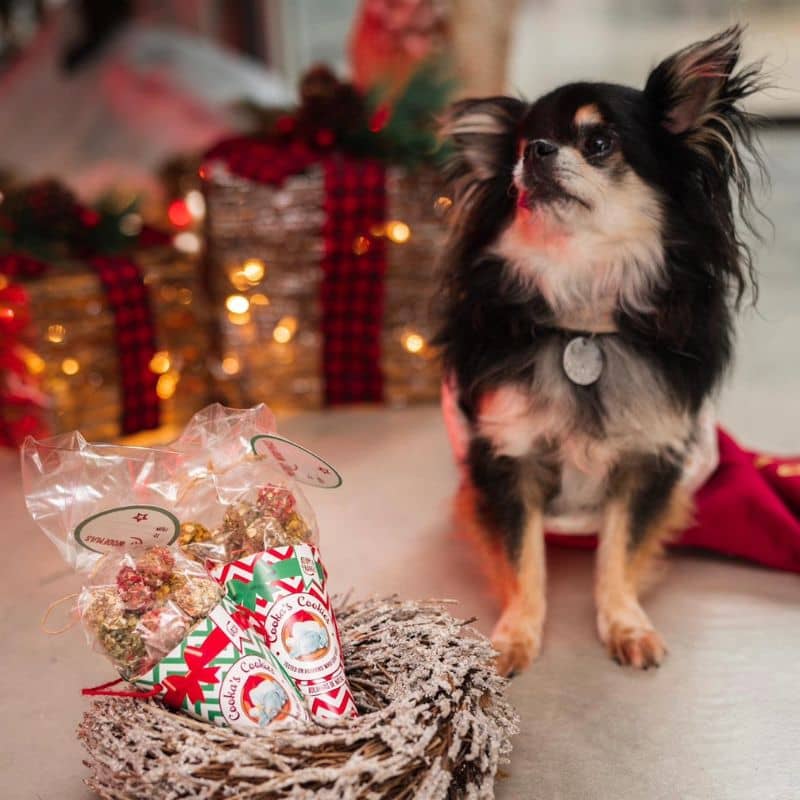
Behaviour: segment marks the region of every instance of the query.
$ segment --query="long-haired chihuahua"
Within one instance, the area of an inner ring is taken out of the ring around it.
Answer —
[[[505,607],[492,635],[502,674],[523,670],[539,653],[545,615],[544,518],[552,514],[593,511],[601,518],[595,584],[598,635],[615,660],[641,669],[661,664],[666,647],[639,603],[639,592],[662,543],[687,525],[693,504],[682,479],[688,456],[700,436],[700,422],[732,355],[733,313],[755,282],[750,251],[737,230],[739,216],[748,225],[753,207],[749,166],[761,168],[753,118],[739,104],[761,86],[757,64],[738,69],[742,30],[736,26],[675,53],[652,70],[643,90],[602,83],[565,84],[531,104],[507,96],[457,102],[444,127],[452,146],[453,230],[446,250],[437,341],[469,429],[468,477],[460,498],[470,506],[502,576]]]

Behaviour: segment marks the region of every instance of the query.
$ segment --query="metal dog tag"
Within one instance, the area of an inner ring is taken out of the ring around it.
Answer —
[[[567,377],[575,384],[585,386],[595,383],[601,375],[603,370],[603,355],[599,346],[593,338],[578,336],[569,341],[563,352],[562,364]]]

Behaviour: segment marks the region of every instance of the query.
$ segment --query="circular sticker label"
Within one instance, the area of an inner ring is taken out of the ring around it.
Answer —
[[[271,651],[284,667],[291,677],[300,680],[312,680],[329,677],[341,667],[341,657],[331,614],[323,603],[311,594],[301,592],[283,597],[272,605],[268,612],[265,625],[267,642]]]
[[[246,655],[233,664],[225,675],[220,686],[219,700],[221,713],[231,727],[253,727],[264,728],[279,725],[284,722],[306,716],[296,693],[287,684],[280,672],[269,659],[258,655]]]
[[[180,529],[180,523],[173,514],[159,507],[146,505],[133,505],[109,509],[94,515],[84,520],[75,528],[74,537],[78,544],[91,551],[103,554],[121,549],[159,545],[169,545],[177,539]]]
[[[255,454],[261,456],[271,456],[285,474],[302,483],[321,488],[338,488],[342,483],[342,478],[335,468],[319,456],[296,443],[275,434],[264,434],[252,437],[251,446]]]

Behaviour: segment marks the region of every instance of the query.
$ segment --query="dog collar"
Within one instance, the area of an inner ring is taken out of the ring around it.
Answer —
[[[599,315],[588,312],[567,315],[556,318],[555,323],[552,327],[569,332],[592,334],[611,334],[619,332],[615,323],[612,312],[605,312]]]

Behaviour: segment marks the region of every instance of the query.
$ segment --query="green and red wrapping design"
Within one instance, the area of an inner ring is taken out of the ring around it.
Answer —
[[[131,681],[143,689],[159,690],[158,696],[167,706],[185,711],[198,719],[243,730],[279,726],[309,719],[305,703],[295,684],[278,661],[246,627],[246,618],[224,598],[211,612],[207,618],[193,629],[180,644],[150,670]]]
[[[240,617],[247,616],[251,628],[289,674],[304,697],[312,717],[318,719],[354,718],[358,713],[345,674],[340,637],[333,608],[326,588],[326,574],[317,550],[312,544],[273,548],[212,569],[212,575],[225,586],[227,598],[235,604]]]

